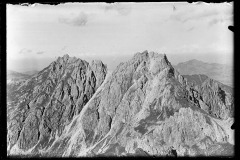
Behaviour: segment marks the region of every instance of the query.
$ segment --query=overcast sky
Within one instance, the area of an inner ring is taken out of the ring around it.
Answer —
[[[180,62],[192,59],[196,59],[209,62],[228,64],[232,64],[233,46],[233,33],[228,28],[229,25],[233,25],[233,7],[232,3],[214,3],[210,4],[202,3],[197,3],[193,4],[187,3],[116,3],[112,4],[100,3],[68,3],[57,5],[48,5],[36,4],[31,6],[11,5],[7,5],[7,68],[16,71],[40,70],[48,65],[59,56],[66,54],[87,60],[96,59],[101,59],[111,67],[115,67],[120,62],[128,59],[133,56],[136,52],[141,52],[145,50],[161,53],[165,53],[172,64],[176,64]]]

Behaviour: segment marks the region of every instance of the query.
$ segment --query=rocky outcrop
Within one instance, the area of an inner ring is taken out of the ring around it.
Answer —
[[[64,56],[59,58],[37,74],[23,83],[19,86],[8,90],[8,95],[10,96],[8,108],[14,108],[14,111],[8,117],[8,147],[9,151],[14,145],[25,151],[39,144],[43,148],[50,144],[48,142],[53,135],[61,136],[63,128],[71,122],[72,118],[80,113],[83,107],[89,100],[104,80],[106,73],[106,66],[100,61],[94,61],[90,64],[87,62],[74,57],[72,58],[65,54]]]
[[[208,76],[202,75],[186,75],[183,77],[185,77],[189,87],[187,88],[189,93],[188,95],[190,100],[201,108],[209,114],[217,118],[224,119],[226,119],[230,117],[233,117],[234,105],[233,92],[232,88],[214,80],[207,77]]]
[[[200,76],[201,80],[189,77],[181,76],[172,66],[165,55],[152,52],[145,51],[141,53],[136,53],[133,58],[124,63],[120,63],[116,69],[111,73],[106,74],[105,66],[100,62],[94,60],[90,66],[82,61],[69,60],[77,66],[72,68],[65,65],[60,66],[57,62],[67,62],[70,57],[65,57],[58,59],[56,63],[50,65],[53,69],[49,77],[49,81],[44,80],[44,87],[39,86],[34,89],[33,95],[39,95],[29,105],[29,110],[27,118],[28,125],[21,126],[21,123],[14,126],[16,131],[20,128],[19,138],[16,140],[18,145],[22,150],[17,149],[16,145],[12,148],[11,153],[47,156],[72,157],[85,156],[131,156],[135,155],[154,156],[183,156],[228,154],[232,156],[234,141],[233,132],[230,128],[233,122],[233,97],[231,91],[228,87],[221,84],[206,77]],[[29,126],[39,126],[38,130],[33,130],[33,134],[29,133],[27,140],[22,140],[28,130]],[[36,111],[36,105],[38,101],[40,103],[47,102],[43,110]],[[43,94],[43,91],[37,92],[43,88],[50,94]],[[71,74],[71,78],[55,78],[58,77],[70,77]],[[48,68],[39,73],[47,72]],[[82,67],[77,67],[80,63]],[[35,108],[33,113],[31,108]],[[37,143],[31,142],[37,140]],[[64,66],[64,70],[60,69]],[[56,86],[54,82],[58,82]]]

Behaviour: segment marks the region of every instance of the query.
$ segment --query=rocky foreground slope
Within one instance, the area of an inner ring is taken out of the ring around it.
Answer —
[[[60,58],[35,76],[27,81],[18,88],[10,92],[12,102],[11,107],[15,109],[9,114],[8,125],[8,154],[13,155],[74,157],[81,156],[180,156],[226,155],[230,156],[234,154],[234,131],[230,129],[233,122],[234,104],[231,88],[204,76],[181,76],[172,66],[165,55],[145,51],[141,53],[136,53],[132,59],[124,63],[119,64],[113,73],[106,74],[106,67],[100,61],[94,61],[91,65],[84,61],[66,56]]]

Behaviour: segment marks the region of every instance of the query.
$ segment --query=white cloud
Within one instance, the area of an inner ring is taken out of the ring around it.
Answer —
[[[32,52],[32,50],[24,48],[20,50],[19,53],[20,54],[27,54]]]
[[[215,4],[208,5],[198,4],[200,5],[172,3],[116,3],[112,4],[100,3],[91,3],[80,4],[73,3],[54,6],[46,5],[37,5],[34,7],[24,7],[15,5],[7,8],[7,46],[8,58],[21,59],[29,58],[29,61],[34,58],[39,59],[42,57],[48,58],[57,57],[63,54],[67,54],[78,57],[87,56],[95,57],[95,56],[115,56],[117,60],[120,55],[127,56],[143,50],[149,50],[161,52],[168,54],[174,53],[195,52],[203,53],[215,51],[223,52],[232,48],[232,42],[230,40],[233,33],[226,28],[225,24],[229,23],[232,15],[232,6],[227,6]],[[45,51],[45,54],[36,54],[38,51]],[[215,47],[208,47],[214,42],[216,43]],[[215,25],[209,26],[208,23],[213,24],[224,24],[222,25]],[[173,12],[173,4],[177,10]],[[19,63],[24,68],[26,65]],[[163,20],[168,19],[168,22]]]
[[[229,16],[223,16],[215,18],[210,20],[208,24],[211,26],[215,24],[227,22],[228,23],[232,23],[233,21],[233,16],[231,15]]]
[[[59,20],[60,23],[63,23],[75,26],[85,26],[87,24],[88,20],[88,15],[84,12],[80,12],[77,16],[71,17],[60,17]]]
[[[184,23],[191,21],[197,22],[198,21],[203,20],[216,19],[216,18],[221,16],[226,17],[232,16],[233,12],[233,8],[227,5],[221,4],[215,4],[217,5],[202,3],[201,4],[195,5],[187,5],[183,7],[176,7],[176,12],[175,12],[170,16],[170,20],[175,20]]]
[[[104,8],[106,12],[109,11],[115,11],[119,13],[121,15],[129,15],[131,13],[132,9],[130,5],[125,3],[124,4],[122,3],[115,3],[111,4],[106,4],[105,8]]]
[[[38,51],[40,52],[36,52],[36,54],[44,54],[46,52],[42,51]]]

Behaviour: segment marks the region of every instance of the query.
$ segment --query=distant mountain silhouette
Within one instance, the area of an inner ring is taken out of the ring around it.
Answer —
[[[204,74],[211,78],[216,80],[220,82],[229,86],[233,87],[233,67],[227,65],[215,63],[208,63],[204,62],[194,59],[188,61],[180,63],[174,66],[174,68],[178,70],[182,75],[187,75],[200,74]]]
[[[136,53],[132,58],[125,62],[120,63],[113,71],[109,73],[106,66],[100,61],[95,60],[90,63],[84,60],[64,55],[36,74],[22,83],[8,85],[7,104],[7,121],[8,131],[7,135],[8,155],[51,157],[116,156],[199,156],[234,155],[234,133],[231,127],[234,121],[234,99],[231,88],[205,75],[182,75],[171,65],[166,55],[145,51]],[[199,62],[192,60],[193,65]]]
[[[31,70],[33,71],[28,71],[22,72],[24,73],[22,74],[33,75],[39,72],[40,71],[35,70]]]
[[[28,74],[25,74],[10,70],[7,70],[7,80],[25,80],[30,77]]]

